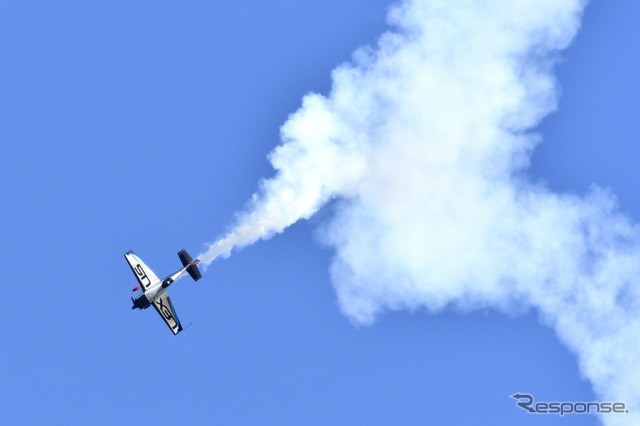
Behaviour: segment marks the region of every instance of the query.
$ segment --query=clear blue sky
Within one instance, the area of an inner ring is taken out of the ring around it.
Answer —
[[[301,97],[309,91],[328,92],[331,70],[360,45],[373,43],[384,29],[388,0],[304,2],[281,0],[260,4],[244,0],[233,2],[2,2],[0,8],[0,213],[4,327],[0,374],[1,424],[550,424],[595,424],[593,417],[541,418],[526,415],[508,395],[527,391],[544,400],[593,400],[591,386],[580,378],[576,361],[532,312],[512,319],[492,311],[463,314],[388,313],[370,327],[355,327],[337,308],[327,269],[333,252],[318,243],[314,232],[327,210],[275,237],[214,262],[197,284],[185,279],[171,287],[171,297],[182,323],[193,325],[175,338],[154,311],[132,311],[129,298],[135,281],[122,255],[132,248],[160,276],[178,268],[177,252],[184,247],[194,255],[225,230],[256,188],[259,179],[273,174],[265,155],[278,143],[279,126],[299,107]],[[563,92],[558,111],[544,120],[539,129],[546,141],[534,153],[531,176],[546,180],[552,189],[583,194],[593,181],[616,192],[622,209],[638,222],[640,87],[638,81],[640,3],[596,0],[587,8],[581,32],[564,55],[558,73]]]

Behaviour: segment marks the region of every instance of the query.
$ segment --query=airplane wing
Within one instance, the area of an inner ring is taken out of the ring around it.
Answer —
[[[162,317],[165,322],[170,328],[174,335],[181,331],[183,329],[179,320],[176,314],[172,304],[167,292],[165,291],[160,297],[153,302],[154,307]]]
[[[160,281],[150,268],[145,265],[143,261],[134,254],[133,251],[130,251],[124,255],[143,290],[145,290],[149,287]]]

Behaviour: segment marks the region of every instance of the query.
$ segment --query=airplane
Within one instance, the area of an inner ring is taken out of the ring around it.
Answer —
[[[144,264],[144,262],[131,251],[124,255],[139,283],[139,284],[133,291],[141,289],[142,293],[135,298],[131,297],[133,304],[132,309],[146,309],[152,305],[162,317],[173,333],[175,335],[184,329],[183,328],[176,314],[166,290],[170,285],[186,273],[190,275],[194,281],[199,280],[202,276],[197,266],[200,262],[197,258],[194,262],[190,256],[184,249],[177,253],[183,265],[183,268],[161,280],[155,275],[151,269]]]

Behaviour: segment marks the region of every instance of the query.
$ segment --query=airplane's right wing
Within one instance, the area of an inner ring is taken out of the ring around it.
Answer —
[[[154,307],[162,317],[165,322],[170,328],[174,335],[181,331],[183,329],[173,307],[170,299],[166,290],[160,297],[153,302]]]
[[[143,290],[143,291],[156,283],[160,281],[150,268],[145,265],[143,261],[134,254],[133,251],[130,251],[124,255]]]

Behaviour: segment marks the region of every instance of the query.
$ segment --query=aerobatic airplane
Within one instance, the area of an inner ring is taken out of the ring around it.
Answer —
[[[145,309],[152,305],[158,312],[174,334],[174,335],[183,330],[182,326],[176,314],[170,299],[165,289],[187,272],[195,282],[202,277],[200,272],[197,266],[200,261],[197,258],[194,262],[191,257],[185,250],[181,250],[178,255],[184,267],[160,281],[150,268],[145,265],[143,261],[130,251],[124,255],[139,283],[139,284],[133,291],[141,289],[142,293],[135,298],[132,297],[133,304],[132,309]]]

